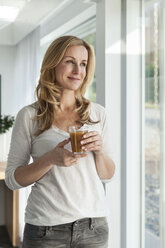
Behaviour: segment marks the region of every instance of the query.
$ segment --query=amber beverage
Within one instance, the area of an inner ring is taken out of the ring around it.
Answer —
[[[88,132],[88,130],[84,128],[81,128],[77,129],[79,128],[72,126],[74,127],[69,127],[69,131],[71,140],[72,152],[77,153],[75,154],[80,154],[85,152],[81,149],[82,144],[81,146],[80,140],[81,141],[84,134]]]

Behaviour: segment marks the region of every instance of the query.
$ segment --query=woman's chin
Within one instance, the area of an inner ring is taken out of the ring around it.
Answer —
[[[80,86],[75,86],[73,87],[69,87],[68,90],[73,91],[77,91]]]

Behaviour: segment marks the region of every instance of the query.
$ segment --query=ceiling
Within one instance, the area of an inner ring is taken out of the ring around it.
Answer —
[[[6,5],[16,7],[20,7],[21,9],[19,13],[14,22],[0,21],[0,45],[15,45],[21,40],[29,33],[32,31],[39,25],[51,14],[63,4],[69,0],[0,0],[0,5]]]

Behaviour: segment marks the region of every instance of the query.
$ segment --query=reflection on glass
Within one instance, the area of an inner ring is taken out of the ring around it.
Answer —
[[[160,154],[160,104],[159,91],[160,79],[159,75],[160,67],[160,47],[159,43],[160,35],[159,25],[160,11],[160,1],[146,1],[145,8],[145,248],[160,248],[160,225],[159,221],[160,217]]]

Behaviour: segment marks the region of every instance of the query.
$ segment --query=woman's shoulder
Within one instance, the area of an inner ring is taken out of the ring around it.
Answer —
[[[29,113],[30,114],[36,113],[37,109],[37,104],[35,103],[37,102],[33,103],[29,105],[27,105],[23,107],[19,110],[18,114],[24,114],[22,115],[27,114]]]
[[[105,108],[101,105],[97,103],[91,102],[91,114],[94,114],[99,116],[105,113]]]
[[[90,109],[90,118],[95,121],[99,121],[98,120],[102,122],[106,117],[106,115],[105,108],[101,105],[97,103],[91,102]]]
[[[30,132],[31,134],[35,133],[36,128],[37,124],[36,121],[37,107],[36,103],[34,103],[23,107],[18,113],[16,117],[15,124],[15,128],[19,129],[20,128],[24,128]]]
[[[17,117],[22,118],[26,118],[24,119],[29,118],[34,118],[36,115],[37,110],[37,106],[36,101],[35,103],[28,105],[27,105],[20,109],[17,115]]]

